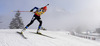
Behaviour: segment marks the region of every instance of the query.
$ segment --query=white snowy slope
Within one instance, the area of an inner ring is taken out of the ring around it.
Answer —
[[[55,39],[50,38],[43,36],[31,33],[29,32],[36,32],[36,30],[29,29],[24,33],[25,35],[28,39],[26,39],[22,38],[19,34],[16,33],[16,31],[21,31],[21,29],[11,29],[13,30],[9,29],[0,29],[0,46],[100,46],[99,42],[94,41],[82,38],[76,37],[77,36],[73,36],[69,34],[66,33],[68,32],[62,31],[63,32],[59,31],[44,31],[40,30],[42,33],[55,38]]]

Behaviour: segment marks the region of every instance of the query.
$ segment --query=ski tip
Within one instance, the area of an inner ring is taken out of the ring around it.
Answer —
[[[23,38],[26,39],[28,38]]]
[[[19,34],[25,39],[29,39],[28,38],[24,36],[25,35],[20,32],[16,32]]]

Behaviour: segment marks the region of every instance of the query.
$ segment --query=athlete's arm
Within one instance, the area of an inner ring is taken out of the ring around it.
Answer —
[[[38,7],[34,7],[34,8],[29,11],[32,12],[33,12],[34,9],[40,9]]]

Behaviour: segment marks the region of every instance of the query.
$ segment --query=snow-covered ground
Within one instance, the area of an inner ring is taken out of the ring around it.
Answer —
[[[50,38],[43,36],[35,34],[29,33],[32,32],[36,32],[36,30],[34,29],[29,29],[24,33],[25,35],[28,39],[23,39],[20,35],[15,32],[20,31],[22,30],[20,29],[0,29],[0,46],[100,46],[99,42],[98,42],[91,40],[86,39],[74,36],[71,35],[64,31],[44,31],[40,30],[42,33],[55,38],[55,39]]]

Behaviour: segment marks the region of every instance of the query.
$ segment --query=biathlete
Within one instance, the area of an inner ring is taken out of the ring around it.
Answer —
[[[30,23],[21,31],[22,35],[24,31],[36,20],[39,22],[39,25],[36,33],[41,34],[39,31],[39,29],[40,29],[42,25],[42,21],[40,17],[40,16],[46,12],[47,10],[47,6],[50,4],[47,4],[47,5],[41,8],[35,7],[29,11],[32,12],[33,12],[34,8],[35,9],[37,10],[35,11]]]

